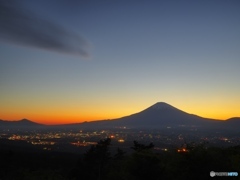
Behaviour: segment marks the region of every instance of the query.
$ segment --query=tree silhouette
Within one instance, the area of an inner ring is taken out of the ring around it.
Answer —
[[[134,141],[134,146],[131,148],[135,150],[135,151],[131,156],[128,163],[129,165],[129,169],[130,173],[134,178],[135,179],[139,180],[152,179],[159,179],[161,176],[162,178],[162,170],[160,162],[160,156],[157,154],[152,152],[154,145],[153,143],[148,144],[150,145],[146,145],[136,142],[138,141]]]
[[[100,140],[97,144],[98,145],[92,145],[88,151],[84,154],[83,161],[80,162],[81,169],[82,171],[80,175],[82,177],[84,177],[90,179],[95,179],[102,180],[106,173],[106,171],[105,169],[108,163],[111,158],[111,155],[109,151],[109,147],[111,140],[112,139],[108,138],[104,140]]]
[[[117,152],[114,156],[113,159],[116,160],[122,160],[123,159],[125,154],[127,153],[122,150],[123,149],[117,148]]]
[[[154,148],[154,147],[153,143],[151,143],[148,145],[146,145],[138,143],[138,141],[134,141],[134,146],[132,147],[131,148],[138,152],[145,150],[148,150]]]

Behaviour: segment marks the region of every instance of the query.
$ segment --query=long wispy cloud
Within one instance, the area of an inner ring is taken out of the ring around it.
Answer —
[[[79,55],[83,57],[88,57],[89,55],[87,51],[88,46],[88,42],[83,38],[77,34],[71,31],[66,29],[60,25],[51,21],[42,18],[31,12],[19,5],[19,1],[11,0],[0,0],[0,40],[22,45],[27,46],[53,51],[61,53],[65,53],[73,55]]]

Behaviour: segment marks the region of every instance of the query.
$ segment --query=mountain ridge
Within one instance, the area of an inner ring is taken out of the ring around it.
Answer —
[[[190,126],[207,127],[218,126],[223,124],[228,125],[225,127],[231,127],[232,125],[236,126],[240,126],[240,117],[233,117],[226,120],[220,120],[216,119],[206,118],[193,114],[188,113],[173,106],[164,102],[158,102],[139,112],[118,118],[114,119],[93,121],[88,122],[76,123],[60,125],[55,126],[72,126],[92,127],[96,126],[103,127],[112,127],[125,126],[133,128],[143,127],[148,128],[154,128],[170,126]],[[34,122],[27,119],[23,119],[18,121],[14,121],[0,120],[0,125],[11,126],[17,125],[21,127],[25,127],[30,126],[34,127],[45,126],[53,126],[55,125],[45,125]]]

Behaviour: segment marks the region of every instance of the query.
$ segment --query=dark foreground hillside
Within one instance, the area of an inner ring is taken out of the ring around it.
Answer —
[[[172,179],[176,180],[187,179],[211,179],[210,174],[211,171],[220,172],[240,172],[240,146],[225,148],[208,147],[203,144],[189,144],[176,150],[156,152],[152,143],[145,145],[134,141],[132,147],[132,153],[126,153],[119,148],[113,153],[108,150],[111,145],[111,139],[100,140],[97,145],[90,147],[84,155],[79,154],[56,152],[44,152],[31,149],[25,151],[14,147],[0,148],[0,179],[3,180],[47,180],[63,180],[67,179],[74,180],[83,179],[96,180],[145,180]],[[214,177],[214,179],[239,179],[239,177]]]

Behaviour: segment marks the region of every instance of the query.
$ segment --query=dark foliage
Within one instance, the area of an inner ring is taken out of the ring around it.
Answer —
[[[91,146],[89,150],[85,153],[83,158],[79,160],[79,170],[78,179],[86,178],[91,179],[103,179],[107,171],[107,167],[108,163],[111,158],[111,156],[109,150],[109,146],[111,142],[111,140],[112,139],[108,138],[104,140],[100,140],[97,145],[95,145]]]
[[[145,150],[151,149],[155,147],[154,146],[153,143],[151,143],[148,145],[141,144],[136,141],[133,142],[134,144],[133,148],[132,146],[131,148],[138,152]]]
[[[225,148],[209,147],[204,144],[197,144],[192,143],[185,146],[186,151],[179,152],[175,150],[165,152],[163,151],[157,153],[153,148],[154,146],[152,143],[145,145],[135,141],[132,148],[135,152],[128,154],[118,148],[115,154],[110,152],[109,148],[111,145],[111,139],[106,139],[98,142],[98,144],[91,146],[83,155],[67,153],[47,152],[49,153],[37,152],[18,152],[13,149],[7,150],[0,150],[0,180],[6,180],[13,179],[26,180],[35,179],[39,180],[43,179],[60,180],[76,180],[81,179],[96,180],[154,180],[167,179],[172,180],[199,179],[212,179],[210,176],[210,171],[221,172],[240,172],[240,168],[239,164],[240,160],[240,146]],[[232,177],[229,179],[239,179],[239,177]],[[218,179],[218,177],[213,178]]]

